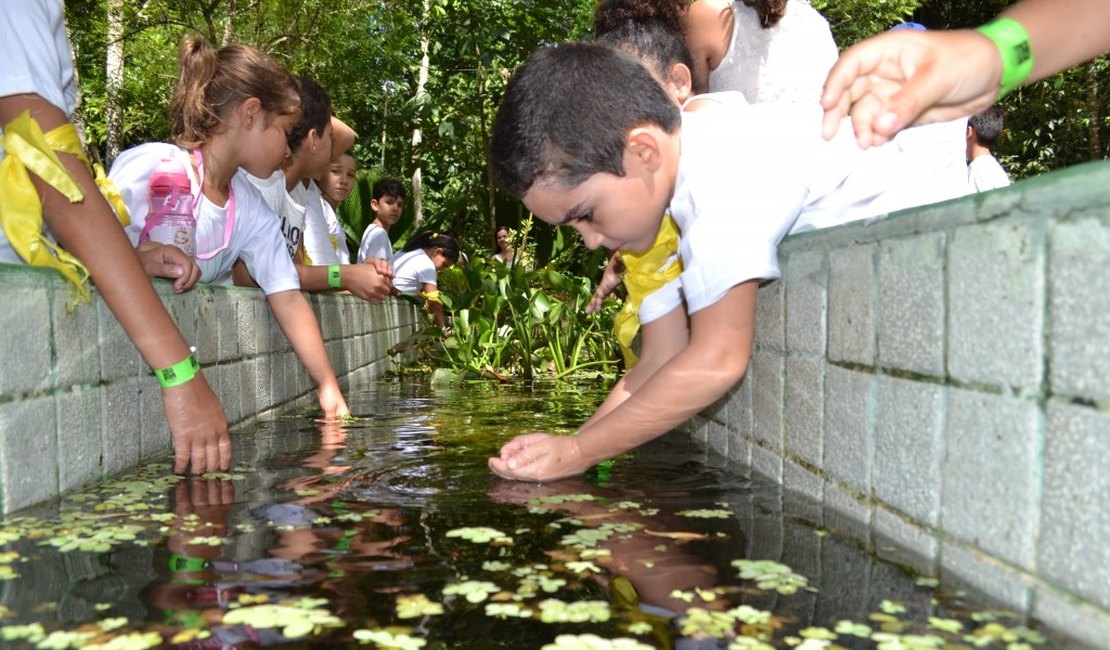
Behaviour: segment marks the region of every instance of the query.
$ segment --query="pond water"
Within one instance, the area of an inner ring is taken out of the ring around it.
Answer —
[[[1082,648],[954,590],[945,590],[901,567],[897,548],[872,549],[840,531],[835,516],[766,482],[742,476],[680,435],[667,436],[578,479],[539,486],[491,478],[484,460],[512,435],[531,430],[570,431],[605,397],[600,387],[530,390],[482,385],[434,392],[419,381],[383,380],[348,398],[360,420],[340,427],[297,416],[265,422],[235,437],[235,466],[229,474],[185,481],[159,463],[0,524],[0,628],[5,647],[202,648],[294,647],[499,648],[881,648]]]

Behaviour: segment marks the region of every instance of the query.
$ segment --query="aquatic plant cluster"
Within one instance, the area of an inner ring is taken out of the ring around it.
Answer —
[[[49,629],[43,622],[25,622],[37,614],[0,608],[0,639],[7,645],[62,650],[67,648],[112,649],[226,647],[230,637],[261,645],[293,643],[404,649],[486,647],[438,639],[433,622],[439,617],[486,617],[501,627],[521,623],[552,627],[551,642],[542,642],[542,650],[633,650],[672,647],[678,637],[715,641],[717,649],[754,650],[788,647],[804,650],[856,648],[862,640],[878,650],[982,649],[1030,650],[1046,639],[1024,626],[1007,624],[1013,615],[995,611],[976,612],[964,619],[931,617],[924,622],[899,617],[908,612],[905,603],[886,600],[864,620],[840,620],[827,627],[800,627],[793,617],[750,605],[759,594],[788,598],[815,591],[805,576],[774,560],[734,559],[735,580],[700,584],[696,578],[649,604],[628,576],[638,576],[649,585],[654,571],[682,556],[684,544],[726,541],[727,533],[699,531],[697,523],[732,516],[729,503],[671,513],[677,529],[659,529],[659,508],[650,503],[578,493],[558,493],[544,486],[512,486],[499,497],[518,506],[529,524],[505,531],[479,523],[447,529],[437,541],[441,552],[459,559],[462,573],[434,590],[395,589],[377,596],[392,599],[392,616],[345,615],[342,602],[318,595],[287,595],[265,589],[218,593],[214,601],[176,604],[163,622],[133,620],[114,611],[116,603],[97,603],[101,618],[70,629]],[[214,552],[237,536],[253,534],[256,524],[245,521],[232,526],[198,512],[171,512],[167,493],[180,488],[181,477],[167,474],[167,465],[152,465],[127,481],[106,483],[65,500],[57,517],[42,519],[26,516],[7,519],[0,527],[0,580],[20,581],[41,552],[106,556],[128,546],[172,549],[170,584],[200,584],[207,572],[238,571],[268,578],[305,569],[273,560],[244,567],[219,563]],[[328,498],[309,509],[281,503],[265,524],[275,536],[331,531],[337,553],[383,519],[385,513],[316,490],[292,490],[301,499]],[[518,553],[522,538],[558,541],[545,551],[547,562],[521,562]],[[214,486],[244,481],[248,467],[205,477]],[[346,571],[341,564],[327,563],[327,570],[337,576]],[[466,571],[466,558],[476,558],[473,571]],[[934,584],[923,578],[922,590]],[[37,613],[50,612],[47,603]]]

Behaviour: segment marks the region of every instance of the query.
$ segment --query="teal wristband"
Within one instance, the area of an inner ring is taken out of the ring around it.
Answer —
[[[337,289],[341,287],[341,282],[340,265],[334,264],[328,267],[328,283],[331,288]]]
[[[200,366],[196,359],[194,354],[191,353],[187,358],[167,368],[154,370],[154,373],[158,380],[162,388],[170,388],[187,382],[193,379],[200,370]]]
[[[1024,27],[1016,20],[1003,17],[990,22],[978,28],[977,31],[989,38],[997,47],[1001,56],[1003,68],[999,93],[997,99],[1001,99],[1022,84],[1031,74],[1034,64],[1034,59],[1028,34]]]

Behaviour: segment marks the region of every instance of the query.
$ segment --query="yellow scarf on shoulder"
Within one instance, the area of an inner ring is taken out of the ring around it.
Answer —
[[[631,350],[631,344],[639,328],[638,309],[644,298],[678,277],[684,269],[681,260],[677,258],[667,262],[678,251],[679,237],[677,226],[670,214],[665,214],[656,238],[650,249],[642,253],[621,252],[621,257],[625,267],[623,279],[628,295],[614,322],[614,332],[623,353],[627,368],[631,368],[639,359]]]

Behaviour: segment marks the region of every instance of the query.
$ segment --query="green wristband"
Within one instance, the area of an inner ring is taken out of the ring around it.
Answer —
[[[334,264],[328,266],[328,283],[331,288],[337,289],[341,287],[341,282],[340,265]]]
[[[991,40],[997,47],[1001,56],[1003,67],[999,93],[997,99],[1001,99],[1022,84],[1031,73],[1034,65],[1034,58],[1028,34],[1024,27],[1016,20],[1003,17],[990,22],[976,29]]]
[[[203,558],[196,558],[184,556],[173,552],[170,557],[169,565],[170,571],[174,573],[203,571],[207,563]]]
[[[200,366],[192,352],[187,358],[167,368],[154,370],[154,373],[158,380],[162,388],[170,388],[187,382],[193,379],[200,370]]]

